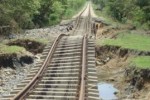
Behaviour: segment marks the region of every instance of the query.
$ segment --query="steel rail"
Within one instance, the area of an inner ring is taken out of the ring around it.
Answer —
[[[82,25],[84,25],[83,28],[83,37],[80,37],[81,41],[80,42],[82,41],[82,45],[81,42],[79,45],[82,47],[76,48],[80,50],[78,51],[77,52],[79,55],[80,56],[77,63],[79,63],[79,68],[76,70],[80,71],[77,73],[78,74],[77,79],[77,84],[76,84],[71,81],[72,82],[67,83],[68,87],[66,89],[68,89],[73,84],[73,85],[77,85],[76,90],[75,92],[71,94],[67,95],[68,90],[64,91],[60,92],[59,90],[59,93],[65,92],[63,96],[69,96],[73,94],[77,100],[85,100],[90,96],[92,95],[93,97],[96,95],[90,94],[89,90],[90,89],[85,87],[88,86],[89,82],[88,76],[91,74],[88,74],[89,70],[88,68],[89,66],[88,64],[90,63],[88,57],[88,49],[91,45],[91,44],[88,43],[88,36],[91,35],[91,8],[89,3],[87,7],[85,7],[85,8],[76,19],[75,27],[72,33],[77,32],[76,30]],[[10,97],[13,98],[10,100],[23,100],[27,98],[33,98],[32,97],[32,96],[30,97],[30,92],[31,94],[35,92],[37,92],[35,88],[38,86],[44,77],[44,75],[43,75],[48,68],[47,66],[52,62],[52,63],[57,64],[57,62],[53,62],[52,60],[54,56],[53,55],[57,50],[57,45],[60,49],[59,45],[60,40],[65,34],[60,34],[55,40],[52,45],[51,49],[46,52],[46,55],[48,52],[48,56],[47,54],[46,58],[38,70],[36,76],[34,73],[33,75],[31,79],[33,79],[28,83],[26,83],[25,87],[22,87],[23,89],[16,93],[14,97]],[[54,95],[55,96],[60,95],[55,92],[53,94],[53,91],[47,91],[50,93],[48,94],[47,95],[45,91],[40,91],[42,96],[40,96],[46,99],[47,98],[43,96],[49,96],[49,98]],[[87,15],[84,20],[83,18],[83,22],[84,23],[80,22],[82,15],[85,11],[86,9],[89,10]],[[55,72],[56,68],[55,71],[54,69],[49,71],[53,72],[54,71],[54,75],[56,73],[63,76],[64,72],[60,73],[60,69],[59,68],[58,72]],[[60,80],[55,80],[57,84],[55,85],[59,85]],[[66,57],[70,56],[70,54],[67,54],[67,51],[65,51]],[[60,56],[58,56],[58,57],[62,56],[63,58],[61,59],[65,60],[63,56],[58,53]],[[39,91],[38,92],[34,98],[37,98]],[[68,72],[66,73],[70,75],[70,71]],[[46,84],[44,83],[46,85],[52,85],[48,83]],[[68,44],[70,44],[69,40],[67,40],[68,42]],[[72,68],[69,64],[70,70]],[[63,80],[62,82],[64,84],[66,84]],[[61,61],[59,61],[63,63],[65,62]],[[71,46],[75,46],[73,45],[68,45]],[[61,50],[58,52],[62,52]],[[41,93],[45,93],[44,95]],[[75,44],[74,41],[73,44]],[[61,47],[62,45],[62,44],[60,45]],[[65,46],[62,47],[65,48]],[[76,53],[76,50],[75,51],[73,50],[75,52]],[[75,70],[74,70],[75,72],[77,71]],[[65,90],[65,88],[63,88],[64,90]],[[76,89],[72,88],[71,89],[75,89],[74,90]],[[64,40],[66,41],[65,38]],[[67,64],[68,60],[66,63]],[[48,87],[43,87],[46,88]],[[66,46],[68,46],[67,44]],[[87,47],[88,45],[89,47]],[[75,74],[76,76],[76,72]],[[30,75],[32,75],[31,73]],[[49,79],[48,81],[50,81]],[[41,84],[43,85],[43,83]],[[70,85],[68,85],[69,83]],[[53,88],[55,88],[54,86]],[[44,56],[45,58],[45,55]]]
[[[42,65],[42,66],[39,70],[38,72],[33,78],[30,82],[30,83],[25,86],[22,91],[20,91],[17,95],[16,94],[12,100],[22,100],[27,96],[31,89],[33,89],[33,88],[40,80],[41,79],[44,72],[47,67],[48,63],[51,61],[53,54],[60,39],[65,35],[67,34],[60,34],[55,40],[50,50],[49,51],[49,52],[45,60]]]
[[[88,5],[87,5],[84,10],[80,13],[78,17],[76,18],[75,27],[72,33],[73,34],[74,34],[76,30],[79,25],[81,16],[85,11],[87,9]]]
[[[87,62],[87,38],[89,34],[90,33],[87,34],[85,34],[83,38],[82,53],[82,67],[81,71],[82,69],[81,74],[81,80],[80,87],[79,100],[85,100],[86,94],[85,95],[86,91],[86,87],[85,89],[86,83],[86,76]],[[86,31],[88,31],[86,33],[90,30],[89,27],[90,29],[90,24],[89,19],[90,21],[91,17],[90,4],[89,7],[89,11],[88,18],[86,19],[88,19],[86,27]]]
[[[60,34],[56,39],[53,44],[44,62],[38,72],[29,83],[30,84],[28,84],[24,87],[22,91],[21,91],[16,95],[15,96],[12,100],[21,100],[25,99],[25,98],[28,94],[36,85],[40,80],[41,79],[44,72],[52,58],[52,56],[55,50],[58,43],[62,36],[66,35],[64,34]],[[87,34],[83,37],[82,52],[82,63],[81,76],[80,85],[79,96],[79,100],[84,100],[85,98],[86,88],[85,90],[86,82],[86,78],[85,74],[86,75],[87,59],[86,60],[87,56],[87,35],[89,34]],[[80,14],[77,19],[75,31],[78,26],[80,18],[83,13],[86,9],[87,9],[88,5]],[[89,25],[86,25],[86,29],[88,32]],[[90,14],[89,12],[88,19],[90,19]],[[90,8],[89,6],[89,10],[90,12]],[[89,24],[88,22],[87,24]]]
[[[81,77],[80,90],[79,96],[79,100],[85,100],[85,96],[86,90],[85,91],[86,81],[86,76],[87,62],[87,35],[85,35],[83,39],[82,53],[82,66]]]
[[[88,25],[88,31],[89,33],[87,34],[91,34],[91,3],[89,6],[89,12],[88,19],[88,23],[89,27]]]

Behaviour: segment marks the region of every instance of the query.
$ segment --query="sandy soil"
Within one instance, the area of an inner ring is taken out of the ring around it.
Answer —
[[[115,56],[109,60],[104,64],[99,64],[101,63],[99,58],[97,58],[97,71],[99,82],[104,82],[109,83],[114,85],[114,87],[120,91],[118,94],[118,98],[120,99],[125,98],[125,94],[124,96],[122,92],[124,89],[125,86],[126,88],[126,84],[123,79],[124,79],[124,71],[125,67],[128,63],[126,59],[125,61],[125,58],[120,58],[116,56]],[[104,59],[105,60],[108,58]]]
[[[132,85],[133,79],[134,78],[142,74],[132,74],[136,71],[132,68],[134,67],[129,67],[131,66],[130,61],[131,58],[132,60],[132,57],[139,55],[138,53],[132,50],[127,49],[123,49],[119,47],[115,46],[97,46],[96,48],[96,52],[97,56],[96,57],[97,69],[98,81],[101,82],[110,83],[108,84],[113,84],[114,87],[120,91],[117,93],[116,94],[119,100],[148,100],[150,99],[146,99],[150,96],[150,85],[148,80],[144,80],[142,85],[143,85],[141,89],[138,88],[137,82],[142,82],[137,79],[133,82],[135,82],[135,85]],[[128,76],[127,74],[127,70],[131,69],[132,72],[130,72],[128,71]],[[126,54],[125,51],[127,50],[128,50]],[[146,72],[143,74],[146,75]],[[139,72],[141,73],[141,71]]]

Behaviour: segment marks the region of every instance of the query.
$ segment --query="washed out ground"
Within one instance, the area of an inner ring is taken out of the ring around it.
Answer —
[[[100,11],[96,10],[96,8],[94,8],[96,14],[100,16],[100,17],[95,18],[95,24],[96,22],[98,28],[96,31],[96,61],[97,67],[98,79],[100,83],[105,83],[112,84],[118,91],[113,93],[115,94],[118,99],[125,99],[130,100],[134,99],[143,100],[147,100],[150,96],[150,85],[149,81],[150,79],[149,75],[150,61],[150,32],[148,31],[136,29],[134,26],[127,24],[123,24],[113,21],[99,13],[103,13]]]
[[[115,95],[120,99],[145,99],[149,98],[150,94],[149,96],[150,86],[149,81],[145,80],[143,81],[139,79],[135,80],[137,82],[133,82],[136,76],[134,73],[138,71],[137,66],[141,64],[142,63],[138,64],[141,60],[138,59],[145,59],[144,62],[143,60],[145,68],[146,67],[150,66],[148,62],[145,67],[145,61],[149,62],[150,51],[149,47],[149,41],[143,41],[146,42],[146,45],[142,43],[140,47],[144,45],[145,48],[142,48],[142,49],[134,45],[140,45],[140,41],[138,44],[136,40],[132,41],[128,41],[134,43],[129,46],[130,45],[124,45],[122,48],[122,44],[126,43],[126,41],[121,41],[122,43],[121,45],[120,41],[120,37],[124,39],[124,40],[129,39],[126,34],[130,33],[132,37],[136,36],[135,34],[141,35],[141,33],[144,40],[148,40],[144,37],[148,37],[150,36],[149,31],[140,30],[136,30],[134,26],[128,25],[123,25],[119,23],[107,23],[109,22],[106,18],[102,16],[98,17],[94,14],[93,8],[92,7],[91,13],[94,18],[93,17],[93,22],[99,25],[98,27],[99,27],[97,31],[96,32],[96,59],[98,78],[99,82],[104,82],[108,83],[113,84],[115,88],[119,90]],[[8,95],[11,90],[20,82],[24,79],[29,71],[36,63],[36,62],[40,61],[41,52],[31,52],[35,50],[28,49],[28,46],[24,45],[21,46],[17,44],[23,39],[23,45],[26,40],[28,45],[34,43],[33,41],[37,42],[43,45],[43,46],[49,43],[52,43],[56,36],[60,33],[67,33],[69,29],[72,29],[72,27],[74,20],[68,20],[66,21],[62,21],[62,23],[58,25],[46,28],[27,30],[23,34],[19,35],[13,35],[13,39],[10,40],[8,37],[2,38],[0,40],[2,44],[0,44],[1,47],[8,46],[10,46],[5,44],[11,44],[11,46],[16,46],[15,48],[17,49],[17,53],[15,52],[16,59],[20,59],[22,56],[29,60],[29,58],[32,63],[24,63],[26,62],[21,63],[17,61],[13,61],[13,69],[12,66],[4,67],[5,66],[0,66],[0,97],[6,95]],[[140,84],[142,84],[142,88],[138,88]],[[132,83],[137,83],[141,83],[136,85]],[[0,55],[4,53],[0,51]],[[10,48],[12,47],[6,47],[6,49]],[[139,56],[143,57],[145,58],[139,58]],[[32,58],[34,62],[32,62],[31,58]],[[146,70],[147,73],[150,70]],[[135,62],[137,64],[132,64]],[[133,73],[134,74],[132,76],[131,73]],[[1,50],[4,51],[8,51],[6,50]],[[9,53],[10,57],[12,56]],[[133,42],[135,41],[136,43]],[[3,54],[2,57],[4,56]],[[147,58],[144,57],[146,56]],[[142,74],[137,74],[140,75]]]
[[[3,96],[8,95],[16,85],[20,83],[26,76],[29,72],[32,67],[36,65],[37,62],[41,61],[40,57],[43,50],[46,45],[50,45],[58,35],[58,34],[62,33],[66,33],[71,29],[73,22],[73,20],[68,20],[70,21],[63,21],[58,25],[45,28],[38,29],[26,30],[23,33],[19,34],[13,34],[9,36],[1,36],[0,41],[1,42],[0,47],[1,47],[0,50],[0,98]]]
[[[67,33],[67,34],[73,29],[75,21],[75,19],[77,15],[76,15],[71,19],[67,20],[63,20],[57,25],[44,28],[37,29],[25,30],[22,33],[18,34],[12,34],[8,36],[0,36],[0,43],[1,41],[0,48],[1,46],[0,51],[0,98],[3,96],[8,95],[16,86],[18,84],[24,79],[29,72],[31,68],[35,66],[37,62],[39,62],[41,61],[40,57],[42,56],[41,54],[43,50],[46,45],[51,45],[57,36],[61,33]],[[86,8],[84,7],[84,8],[82,11]],[[86,6],[88,4],[84,5]]]

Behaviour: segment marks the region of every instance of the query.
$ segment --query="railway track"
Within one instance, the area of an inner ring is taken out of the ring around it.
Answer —
[[[88,39],[88,34],[90,26],[90,9],[89,12],[88,17],[85,18],[82,25],[81,26],[85,27],[81,27],[79,22],[75,32],[78,32],[79,28],[81,28],[82,28],[82,35],[71,36],[64,34],[60,34],[56,39],[52,45],[50,45],[46,46],[43,52],[42,60],[33,67],[30,72],[24,80],[19,84],[17,86],[10,94],[10,95],[3,98],[1,99],[4,100],[56,100],[99,100],[99,97],[97,87],[97,78],[95,64],[95,49],[94,40],[90,39]],[[78,18],[79,21],[82,18]]]
[[[90,35],[91,31],[91,11],[90,6],[92,5],[88,4],[87,5],[87,6],[80,14],[76,19],[75,23],[74,27],[75,26],[74,30],[70,33],[73,35],[83,35],[87,34],[89,37],[91,34]],[[87,9],[88,11],[88,12],[87,16],[83,16]]]

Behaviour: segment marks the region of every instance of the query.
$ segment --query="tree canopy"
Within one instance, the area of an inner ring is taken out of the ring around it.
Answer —
[[[106,13],[106,14],[119,21],[124,23],[125,22],[132,21],[132,23],[136,26],[142,27],[140,26],[142,26],[147,29],[150,29],[150,0],[93,0],[94,3],[99,4],[100,9]]]
[[[78,9],[84,4],[86,0],[0,0],[0,27],[5,26],[10,26],[11,30],[17,32],[19,28],[20,29],[29,29],[37,27],[42,27],[57,24],[63,17],[67,17],[68,16],[74,11]]]

